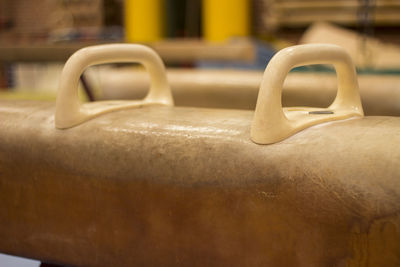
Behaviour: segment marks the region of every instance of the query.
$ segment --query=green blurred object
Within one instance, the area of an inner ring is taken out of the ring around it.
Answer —
[[[358,74],[361,75],[400,75],[400,69],[395,68],[397,69],[370,68],[366,67],[360,68],[362,67],[357,67],[356,69]],[[335,71],[331,66],[327,65],[323,65],[317,64],[319,65],[300,66],[292,69],[291,72],[306,72],[325,73],[335,73]]]

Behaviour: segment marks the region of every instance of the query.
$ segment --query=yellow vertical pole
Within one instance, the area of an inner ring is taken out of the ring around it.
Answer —
[[[241,36],[241,37],[250,35],[250,0],[203,0],[203,26],[204,38],[209,41],[224,41],[232,37]]]
[[[127,42],[150,42],[160,40],[163,36],[163,0],[125,0],[125,37]]]

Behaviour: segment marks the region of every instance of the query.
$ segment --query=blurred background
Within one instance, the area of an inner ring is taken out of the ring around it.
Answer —
[[[177,105],[219,108],[254,109],[263,72],[272,56],[280,49],[293,45],[308,43],[331,43],[339,45],[346,49],[354,60],[358,72],[361,95],[366,115],[400,115],[400,0],[0,0],[0,99],[28,99],[54,101],[63,64],[78,49],[90,45],[120,42],[145,44],[157,51],[166,65],[169,82]],[[108,64],[88,68],[81,77],[80,98],[84,101],[143,98],[150,84],[148,75],[142,67],[135,64]],[[330,66],[319,65],[296,68],[288,76],[284,84],[283,104],[287,106],[305,105],[312,106],[328,106],[335,96],[337,83],[334,71]],[[13,258],[7,259],[0,255],[1,266],[38,266],[38,262],[19,262]]]
[[[81,47],[98,44],[119,42],[142,43],[150,46],[160,54],[168,69],[168,75],[177,105],[253,109],[262,73],[270,59],[277,50],[300,43],[335,43],[345,48],[351,55],[362,78],[360,82],[361,87],[383,87],[383,91],[397,92],[398,82],[397,77],[400,72],[400,0],[208,0],[1,0],[0,8],[0,98],[24,98],[50,100],[55,100],[58,82],[63,65],[70,55]],[[115,64],[88,68],[81,77],[82,87],[80,95],[83,101],[139,98],[145,96],[149,81],[146,72],[134,64]],[[295,69],[286,81],[287,95],[284,100],[284,105],[327,105],[335,95],[336,83],[333,71],[329,66],[309,66]],[[308,97],[318,91],[322,81],[326,97],[316,102]],[[293,95],[290,90],[302,90],[316,87],[310,94]],[[235,87],[236,94],[227,93]],[[367,113],[371,110],[367,103]]]

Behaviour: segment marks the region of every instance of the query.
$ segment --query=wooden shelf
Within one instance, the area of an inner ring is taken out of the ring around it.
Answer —
[[[255,47],[249,40],[242,39],[224,43],[209,43],[199,40],[192,40],[169,40],[154,43],[146,44],[153,48],[162,58],[167,63],[172,63],[191,62],[199,60],[237,61],[248,62],[252,62],[255,58]],[[57,61],[64,62],[76,51],[80,48],[101,43],[90,43],[58,44],[38,44],[32,45],[26,44],[20,45],[6,44],[0,45],[0,62],[42,62]]]

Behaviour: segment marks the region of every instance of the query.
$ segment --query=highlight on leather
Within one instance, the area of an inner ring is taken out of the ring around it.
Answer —
[[[167,80],[165,67],[161,59],[156,52],[147,46],[135,44],[110,44],[87,47],[79,50],[70,57],[64,66],[60,80],[56,102],[55,121],[55,127],[61,129],[73,127],[101,114],[122,109],[140,107],[148,105],[160,105],[173,106],[174,103],[170,87]],[[141,63],[149,73],[151,81],[151,85],[148,93],[145,98],[141,100],[111,101],[101,101],[81,104],[78,97],[78,89],[79,79],[85,69],[90,66],[100,64],[117,62],[134,62]]]
[[[325,122],[344,119],[356,116],[363,117],[364,115],[360,97],[355,67],[348,53],[342,48],[338,46],[329,44],[308,44],[306,45],[299,45],[286,48],[278,52],[270,61],[264,73],[259,92],[254,116],[251,128],[251,138],[253,142],[260,144],[271,144],[281,141],[302,130],[308,127]],[[338,84],[338,88],[336,97],[332,104],[327,108],[293,107],[282,108],[282,90],[283,84],[288,73],[294,67],[312,64],[332,64],[335,68],[337,74]]]

